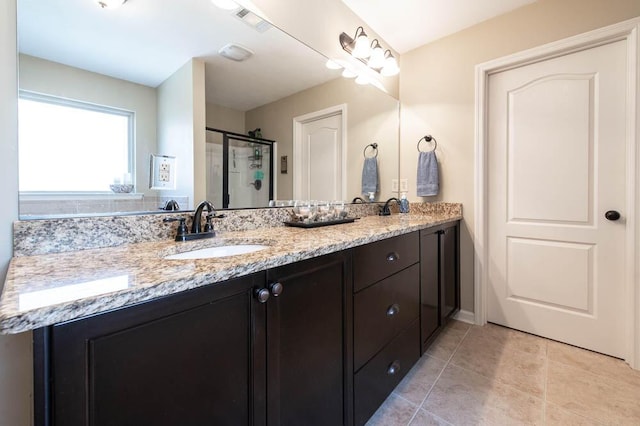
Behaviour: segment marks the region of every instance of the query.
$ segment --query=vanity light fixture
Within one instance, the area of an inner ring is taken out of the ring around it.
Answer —
[[[356,29],[355,35],[353,38],[344,32],[340,34],[339,39],[342,48],[353,57],[359,60],[370,68],[384,76],[393,76],[398,74],[400,70],[397,61],[389,49],[385,51],[376,38],[370,44],[368,38],[362,26]]]
[[[344,68],[341,65],[334,61],[330,59],[328,59],[325,64],[325,66],[329,69],[336,70]]]
[[[98,0],[97,2],[99,6],[103,9],[115,9],[123,5],[128,0]]]
[[[347,68],[345,68],[342,73],[342,77],[347,78],[354,78],[358,76],[359,75],[355,72]]]

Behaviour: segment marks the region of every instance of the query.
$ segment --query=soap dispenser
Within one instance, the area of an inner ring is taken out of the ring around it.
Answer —
[[[406,193],[402,192],[400,199],[399,208],[400,213],[409,213],[409,202],[406,197]]]

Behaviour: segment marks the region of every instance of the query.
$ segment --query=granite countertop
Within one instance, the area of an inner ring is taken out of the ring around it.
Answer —
[[[461,215],[454,212],[429,215],[418,214],[364,217],[353,223],[308,229],[285,227],[273,227],[247,231],[221,232],[215,238],[189,242],[164,241],[129,244],[115,247],[51,254],[15,257],[11,260],[0,302],[0,334],[17,333],[98,313],[244,275],[418,230],[461,219]],[[266,249],[248,254],[221,258],[190,260],[165,260],[166,255],[219,245],[244,243],[269,245]]]

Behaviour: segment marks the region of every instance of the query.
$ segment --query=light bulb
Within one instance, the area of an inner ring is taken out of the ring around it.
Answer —
[[[357,77],[357,74],[351,70],[347,68],[346,67],[342,73],[342,76],[346,78],[353,78]]]
[[[325,66],[329,69],[337,70],[342,68],[342,66],[336,62],[330,59],[328,59],[325,64]]]
[[[384,65],[380,72],[382,75],[387,77],[397,75],[400,71],[397,62],[396,58],[393,56],[389,50],[386,50],[385,55]]]
[[[369,57],[371,52],[368,36],[364,31],[362,27],[358,27],[355,39],[353,43],[353,49],[351,53],[354,58],[360,58],[364,59]],[[358,35],[358,30],[361,32]]]
[[[383,68],[385,64],[385,54],[377,39],[375,39],[372,44],[371,55],[368,62],[368,65],[370,68],[377,69]]]
[[[365,85],[369,84],[370,80],[368,77],[362,74],[360,75],[358,75],[358,76],[355,80],[356,83],[360,85]]]

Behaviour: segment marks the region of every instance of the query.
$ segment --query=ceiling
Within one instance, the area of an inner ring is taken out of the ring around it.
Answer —
[[[341,0],[388,44],[395,50],[401,54],[438,39],[462,30],[489,19],[495,17],[536,1],[537,0]]]
[[[278,29],[264,23],[268,29],[262,33],[234,14],[239,11],[225,11],[214,6],[210,0],[130,0],[116,10],[101,9],[95,0],[18,0],[18,46],[21,53],[149,86],[155,88],[193,57],[206,62],[206,97],[209,102],[242,111],[248,110],[338,77],[340,72],[327,69],[324,65],[326,58]],[[220,48],[230,42],[239,43],[253,51],[255,55],[243,62],[236,62],[222,57],[217,53]]]

